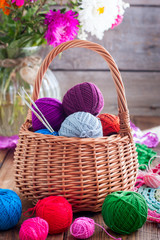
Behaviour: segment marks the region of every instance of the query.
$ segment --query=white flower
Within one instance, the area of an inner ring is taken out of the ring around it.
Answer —
[[[80,27],[78,34],[78,38],[82,40],[86,40],[88,35],[87,34],[82,27],[81,29]]]
[[[79,14],[78,21],[79,19],[81,26],[82,24],[81,34],[82,32],[84,37],[84,32],[92,33],[90,34],[92,35],[96,35],[97,38],[102,39],[104,34],[104,31],[110,29],[115,22],[116,19],[118,15],[123,15],[124,13],[124,9],[129,6],[127,5],[121,0],[82,0],[80,1],[79,2],[80,6],[79,7]]]

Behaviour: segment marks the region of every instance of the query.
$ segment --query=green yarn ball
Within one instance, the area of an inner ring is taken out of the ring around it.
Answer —
[[[104,201],[102,208],[102,213],[103,219],[105,223],[111,230],[120,234],[129,234],[136,231],[137,229],[141,228],[146,221],[147,220],[148,208],[147,204],[143,196],[138,193],[129,191],[117,191],[119,192],[114,192],[108,195],[107,196]]]

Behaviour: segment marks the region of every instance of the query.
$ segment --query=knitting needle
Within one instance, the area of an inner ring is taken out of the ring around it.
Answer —
[[[44,125],[52,134],[54,131],[53,129],[43,115],[42,113],[41,113],[44,118],[44,119],[43,119],[42,118],[32,107],[20,93],[18,92],[19,95],[25,103],[36,116]],[[47,121],[45,122],[44,120],[45,119]],[[39,108],[38,110],[40,111]],[[38,107],[36,109],[39,107],[35,106]]]
[[[31,102],[37,110],[41,115],[41,116],[51,130],[51,134],[52,133],[55,131],[53,129],[45,117],[35,103],[28,94],[24,88],[24,87],[21,88],[22,90],[27,96]]]
[[[24,99],[20,93],[18,91],[19,97],[20,95],[22,99],[23,98],[23,100],[28,107],[29,107],[32,112],[34,112],[34,113],[36,116],[44,125],[51,133],[52,131],[44,121],[39,115],[31,106],[28,102]]]

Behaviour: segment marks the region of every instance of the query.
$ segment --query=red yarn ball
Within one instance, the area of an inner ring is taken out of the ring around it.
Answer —
[[[51,234],[55,234],[63,232],[71,225],[73,217],[72,207],[70,203],[63,197],[59,196],[50,196],[38,201],[37,205],[36,206],[36,216],[42,218],[48,222],[49,226],[49,233]]]
[[[98,117],[101,121],[102,126],[103,130],[103,136],[105,136],[110,135],[114,133],[118,133],[120,129],[120,126],[119,117],[111,114],[104,113],[99,115],[98,116]]]
[[[64,96],[62,103],[64,110],[67,116],[73,113],[78,112],[88,112],[95,116],[97,116],[100,112],[102,109],[104,105],[104,101],[103,96],[100,90],[95,84],[88,82],[85,82],[78,84],[68,90]]]

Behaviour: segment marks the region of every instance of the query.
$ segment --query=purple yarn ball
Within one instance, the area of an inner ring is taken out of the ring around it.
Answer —
[[[57,131],[60,129],[61,124],[64,120],[65,118],[65,114],[63,109],[62,104],[59,100],[52,98],[41,98],[35,101],[35,102],[37,106],[42,113],[45,117],[54,130]],[[45,127],[42,122],[38,119],[34,113],[32,111],[32,124],[34,131],[36,131],[40,129],[44,129]],[[36,112],[37,111],[39,113],[35,108],[33,105],[32,106]]]
[[[88,112],[95,116],[99,114],[102,109],[104,105],[104,101],[103,96],[101,92],[98,87],[94,84],[89,82],[85,82],[76,85],[67,91],[67,92],[64,96],[62,103],[64,110],[67,116],[73,113],[81,111],[86,112]]]

